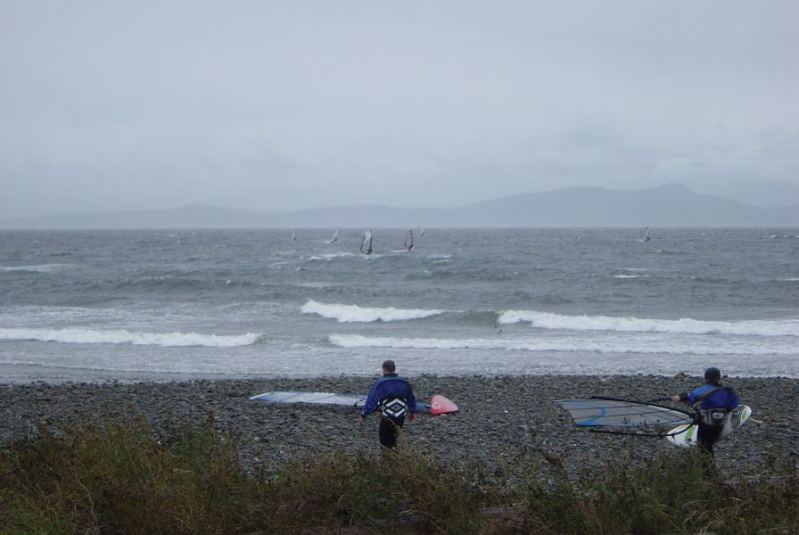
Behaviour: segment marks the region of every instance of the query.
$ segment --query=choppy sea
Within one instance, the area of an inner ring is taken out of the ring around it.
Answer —
[[[710,364],[730,375],[799,377],[799,229],[652,229],[652,240],[643,240],[643,229],[416,230],[416,250],[404,251],[405,229],[374,229],[374,252],[369,256],[358,253],[362,230],[340,230],[337,243],[330,243],[333,229],[297,230],[293,241],[289,230],[107,231],[0,231],[0,382],[115,379],[276,376],[374,375],[382,359],[394,357],[401,373],[472,374],[698,374]]]

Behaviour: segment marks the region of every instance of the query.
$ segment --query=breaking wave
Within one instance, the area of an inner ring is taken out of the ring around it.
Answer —
[[[693,340],[689,341],[668,339],[653,340],[649,337],[644,337],[624,339],[614,336],[571,339],[557,338],[514,339],[501,337],[464,339],[442,338],[374,337],[358,335],[335,334],[328,337],[328,341],[335,346],[345,348],[369,348],[443,350],[453,349],[462,350],[497,350],[543,352],[580,352],[611,353],[723,355],[795,355],[797,350],[790,344],[778,344],[766,345],[754,343],[742,344],[734,342],[721,342],[714,340]]]
[[[0,272],[18,272],[41,273],[48,273],[62,269],[69,266],[69,264],[42,264],[38,265],[8,266],[0,266]]]
[[[443,314],[444,310],[416,309],[400,309],[392,307],[380,308],[371,308],[342,304],[326,304],[310,300],[301,307],[301,311],[306,314],[315,314],[327,318],[336,320],[341,323],[355,322],[359,323],[402,321],[426,318]]]
[[[526,322],[537,328],[548,329],[587,331],[650,332],[686,334],[713,334],[771,336],[799,336],[799,320],[768,321],[760,320],[736,321],[708,321],[685,318],[674,320],[639,318],[633,317],[593,316],[573,316],[542,312],[522,310],[509,310],[499,316],[498,323],[507,324]]]
[[[359,256],[355,253],[347,252],[337,252],[333,253],[327,253],[319,255],[313,255],[307,258],[312,261],[330,261],[336,258],[347,257],[352,257]]]
[[[239,335],[224,335],[193,333],[162,333],[132,332],[124,330],[99,330],[76,328],[53,329],[33,328],[0,329],[0,340],[25,340],[85,344],[120,344],[177,347],[201,346],[208,347],[234,347],[251,345],[259,339],[261,335],[250,333]]]

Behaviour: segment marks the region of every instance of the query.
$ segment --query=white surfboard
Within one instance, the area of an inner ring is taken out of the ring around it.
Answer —
[[[698,426],[695,424],[681,425],[671,430],[666,437],[669,442],[678,447],[691,447],[698,446]],[[745,405],[740,405],[728,414],[719,438],[722,439],[729,435],[743,425],[744,425],[751,415],[752,411],[750,407]]]

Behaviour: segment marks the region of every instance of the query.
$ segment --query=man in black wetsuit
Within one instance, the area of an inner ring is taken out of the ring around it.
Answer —
[[[389,451],[396,447],[398,437],[407,416],[408,421],[414,421],[417,406],[411,385],[397,375],[394,360],[386,360],[382,366],[383,376],[371,386],[360,417],[362,424],[368,414],[377,409],[381,415],[379,431],[380,444]]]
[[[682,401],[693,405],[696,412],[696,419],[698,426],[698,441],[700,448],[713,456],[713,447],[723,429],[727,414],[741,403],[733,388],[721,384],[721,373],[718,368],[710,367],[704,373],[705,384],[698,387],[687,393],[671,396],[673,402]]]

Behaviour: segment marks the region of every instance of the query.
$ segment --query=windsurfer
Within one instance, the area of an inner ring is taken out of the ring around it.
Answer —
[[[367,230],[365,232],[359,249],[362,254],[369,255],[372,253],[372,245],[373,239],[371,231]]]
[[[385,360],[382,365],[382,377],[371,386],[360,417],[363,424],[367,415],[376,410],[380,411],[381,416],[379,430],[379,439],[383,448],[390,450],[396,447],[398,438],[407,416],[409,422],[414,421],[417,406],[411,385],[404,379],[399,377],[396,372],[396,367],[393,360]]]
[[[741,403],[738,396],[732,388],[721,384],[721,371],[715,367],[709,367],[704,374],[705,383],[689,392],[671,396],[671,400],[675,402],[683,401],[695,407],[695,417],[698,427],[698,442],[700,447],[712,456],[714,443],[718,440],[727,420],[727,415]]]
[[[404,248],[409,252],[413,251],[415,248],[413,236],[413,234],[411,230],[410,229],[407,233],[406,238],[404,244]]]

